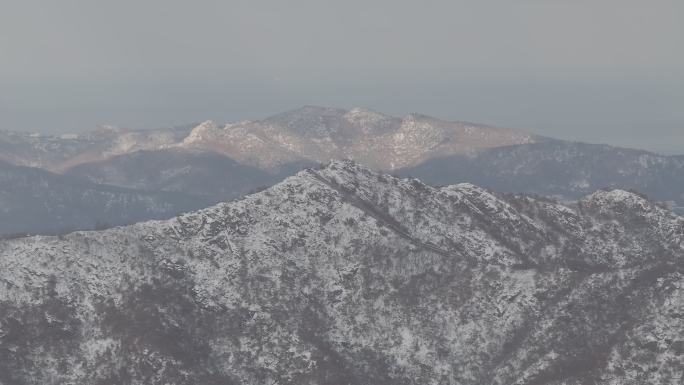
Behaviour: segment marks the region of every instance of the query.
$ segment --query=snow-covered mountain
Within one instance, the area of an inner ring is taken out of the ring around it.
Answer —
[[[377,169],[387,170],[414,165],[431,158],[450,155],[470,153],[476,150],[514,144],[532,143],[545,139],[519,130],[497,128],[460,122],[449,122],[413,113],[403,118],[387,116],[367,109],[357,108],[350,110],[310,106],[287,112],[259,121],[240,122],[219,127],[211,122],[206,122],[196,127],[182,143],[182,147],[212,149],[239,161],[266,169],[277,169],[283,165],[298,161],[309,161],[325,163],[332,159],[352,159]]]
[[[435,188],[415,180],[397,179],[349,162],[335,162],[322,169],[304,171],[262,192],[170,220],[149,222],[97,232],[79,232],[59,237],[37,237],[0,241],[0,384],[425,384],[609,384],[613,385],[678,384],[684,374],[684,219],[636,195],[622,190],[598,191],[568,206],[523,196],[495,194],[469,183]]]
[[[348,110],[308,106],[262,120],[231,123],[221,127],[210,121],[192,127],[186,126],[168,129],[136,130],[105,127],[84,134],[56,136],[6,132],[0,132],[0,159],[20,165],[44,168],[51,171],[62,172],[82,164],[105,161],[114,157],[143,150],[156,151],[174,148],[222,154],[241,163],[277,173],[293,164],[312,163],[324,163],[332,159],[355,159],[374,168],[387,169],[409,166],[434,157],[466,153],[479,149],[507,145],[536,142],[542,138],[518,130],[504,129],[458,122],[449,122],[415,114],[399,119],[361,108]]]
[[[468,147],[465,143],[463,153],[440,157],[438,151],[430,152],[430,158],[411,166],[392,170],[396,175],[417,177],[431,184],[450,184],[468,182],[503,192],[529,193],[569,200],[573,200],[602,188],[615,188],[639,191],[656,200],[669,202],[675,210],[684,211],[684,157],[662,155],[640,150],[548,139],[539,142],[489,148]],[[188,142],[207,143],[234,143],[235,151],[216,148],[209,152],[193,145],[184,145],[174,149],[157,151],[146,167],[131,167],[132,163],[140,166],[145,152],[122,155],[108,160],[86,164],[72,168],[66,172],[83,176],[95,181],[126,187],[143,186],[142,180],[153,181],[159,176],[172,175],[178,192],[194,193],[202,189],[204,194],[216,195],[216,191],[230,191],[234,197],[252,189],[257,185],[270,185],[299,169],[316,163],[327,156],[343,158],[352,154],[320,149],[301,157],[277,151],[266,147],[255,149],[254,145],[233,137],[218,139],[214,135],[233,135],[229,132],[241,132],[239,136],[260,130],[249,123],[234,131],[207,123],[193,130]],[[342,143],[344,134],[354,129],[340,123],[339,115],[352,115],[360,110],[353,110],[343,114],[344,110],[327,109],[315,115],[291,113],[269,119],[273,125],[285,128],[304,138],[336,136],[335,142]],[[381,145],[352,133],[349,137],[353,148],[368,148],[368,153],[387,160]],[[223,155],[226,159],[215,164],[238,164],[242,166],[226,166],[225,171],[192,162],[198,153],[214,159],[220,156],[219,152],[233,156],[240,160]],[[375,123],[375,127],[391,127],[392,118],[382,119],[382,115],[372,115],[364,119]],[[200,179],[184,175],[189,168],[199,174],[220,176]],[[318,124],[311,116],[326,117],[325,111],[332,115],[325,124]],[[184,156],[186,164],[179,163],[178,151],[196,153]],[[230,181],[236,181],[220,188],[214,185],[215,181]],[[174,164],[174,170],[167,169],[161,164]],[[156,189],[159,185],[150,181],[148,188]],[[387,132],[377,128],[374,134],[382,135]],[[241,191],[230,186],[246,186]],[[420,139],[412,138],[411,142],[420,144]],[[259,167],[272,171],[262,172]],[[137,159],[133,163],[124,159]],[[374,145],[379,151],[371,151]],[[199,134],[205,130],[212,133]],[[139,170],[148,170],[144,175]]]
[[[70,168],[81,164],[100,161],[120,155],[142,150],[155,150],[167,148],[175,145],[186,137],[192,128],[191,126],[148,130],[141,130],[123,129],[108,126],[80,134],[71,134],[58,136],[4,131],[0,131],[0,159],[17,165],[41,168],[55,172],[62,172]]]
[[[354,159],[372,168],[390,171],[399,175],[417,177],[429,183],[446,184],[469,182],[502,192],[529,193],[571,201],[601,188],[615,188],[639,191],[656,200],[665,201],[678,212],[684,211],[684,157],[668,156],[602,145],[593,145],[549,139],[519,131],[459,122],[447,122],[417,114],[399,118],[360,108],[350,110],[308,106],[261,120],[238,122],[220,126],[210,121],[196,125],[165,129],[136,130],[105,127],[78,135],[53,136],[0,132],[0,159],[16,164],[42,168],[63,174],[85,178],[94,183],[159,193],[174,192],[199,197],[198,202],[209,204],[226,201],[277,182],[303,168],[337,159]],[[145,208],[137,218],[142,220],[157,218],[155,208]],[[27,232],[36,233],[44,230],[24,226]]]

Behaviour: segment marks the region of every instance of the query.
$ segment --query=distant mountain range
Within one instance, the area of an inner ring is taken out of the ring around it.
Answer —
[[[656,200],[666,202],[675,210],[684,211],[684,156],[667,156],[640,150],[622,148],[605,145],[579,143],[553,140],[540,143],[500,147],[477,152],[470,156],[457,155],[431,159],[418,165],[395,171],[398,175],[418,177],[425,182],[444,185],[468,181],[497,191],[536,194],[566,200],[574,200],[597,190],[619,188],[641,192]]]
[[[113,185],[134,189],[177,192],[207,197],[217,201],[233,199],[256,189],[270,186],[306,167],[314,166],[314,163],[292,163],[282,167],[277,173],[268,172],[253,166],[242,164],[226,156],[213,152],[186,151],[181,149],[169,149],[153,151],[144,150],[117,156],[107,160],[82,164],[69,169],[65,174],[85,178],[95,183]]]
[[[0,159],[14,165],[40,168],[51,172],[52,183],[73,184],[69,197],[46,194],[30,203],[34,208],[43,207],[42,213],[32,212],[44,225],[40,227],[6,225],[0,234],[31,232],[44,232],[48,229],[86,229],[94,223],[119,224],[130,223],[134,220],[168,217],[173,214],[236,198],[248,192],[269,186],[303,168],[324,164],[333,159],[353,159],[370,167],[439,184],[471,182],[503,192],[523,192],[553,197],[563,200],[573,200],[601,188],[616,188],[637,190],[656,200],[665,201],[677,211],[684,207],[684,157],[659,155],[643,151],[555,140],[520,131],[461,122],[448,122],[418,114],[398,118],[360,108],[349,110],[308,106],[261,120],[232,123],[221,127],[212,122],[166,129],[138,130],[104,127],[84,134],[53,136],[0,131]],[[86,180],[92,184],[84,189],[100,188],[109,191],[117,187],[142,196],[171,193],[184,197],[166,200],[167,212],[151,206],[134,214],[120,211],[113,217],[83,210],[83,215],[89,220],[54,219],[54,202],[76,201],[84,192],[80,190]],[[27,197],[36,194],[36,189],[17,190],[4,183],[0,188],[0,193]],[[8,217],[0,210],[0,220]]]
[[[209,120],[194,127],[188,126],[169,129],[135,130],[108,127],[77,135],[47,136],[6,132],[0,134],[0,158],[16,164],[43,168],[57,172],[63,172],[73,167],[143,150],[157,151],[170,149],[205,152],[210,151],[224,155],[242,164],[250,165],[274,172],[293,163],[326,163],[332,159],[350,158],[379,169],[391,169],[415,165],[425,160],[440,156],[471,153],[476,150],[507,145],[537,142],[544,139],[518,130],[497,128],[460,122],[449,122],[417,114],[397,118],[360,108],[349,110],[309,106],[261,120],[233,123],[220,127]]]
[[[542,138],[517,130],[497,128],[460,122],[448,122],[414,113],[403,118],[396,118],[365,109],[347,110],[310,106],[280,114],[261,121],[234,123],[220,128],[210,122],[206,122],[195,128],[183,142],[183,147],[211,149],[244,163],[251,164],[267,169],[276,168],[291,162],[303,161],[325,163],[333,159],[352,159],[377,169],[389,170],[414,165],[434,157],[469,153],[481,149],[506,145],[536,142]]]
[[[198,209],[214,203],[215,200],[182,193],[159,191],[143,191],[98,184],[77,177],[54,174],[40,169],[13,165],[0,161],[0,238],[36,234],[59,234],[82,229],[104,228],[146,220],[168,218],[184,212]]]
[[[679,384],[682,377],[684,348],[684,219],[634,193],[621,190],[597,191],[571,204],[559,204],[547,199],[512,194],[500,195],[468,183],[436,188],[411,179],[398,179],[351,162],[334,162],[324,168],[304,171],[262,192],[164,221],[153,221],[102,231],[78,232],[58,237],[39,236],[0,242],[0,384],[309,384],[313,385],[382,384],[656,385]]]
[[[165,148],[172,145],[187,136],[192,126],[178,128],[147,130],[131,130],[112,127],[102,127],[92,131],[81,134],[67,134],[58,136],[0,131],[0,159],[17,165],[41,168],[55,172],[62,172],[78,165],[108,159],[118,155],[126,154],[141,150],[155,150]]]

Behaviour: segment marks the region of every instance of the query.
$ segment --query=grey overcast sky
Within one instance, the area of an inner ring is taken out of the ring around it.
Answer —
[[[178,0],[0,0],[0,129],[52,132],[82,131],[103,124],[142,128],[177,125],[209,119],[221,122],[262,117],[306,104],[346,107],[362,106],[393,114],[420,112],[442,118],[523,128],[549,136],[651,149],[671,153],[684,153],[684,0],[427,0],[415,1],[393,0],[252,0],[246,1]]]

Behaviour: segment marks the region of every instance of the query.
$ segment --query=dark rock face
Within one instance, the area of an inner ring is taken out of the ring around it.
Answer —
[[[429,160],[417,166],[396,171],[400,175],[417,177],[426,182],[440,185],[464,182],[472,183],[503,192],[528,193],[574,200],[599,189],[622,189],[639,191],[658,201],[669,201],[676,211],[684,212],[684,157],[660,155],[644,151],[602,145],[555,141],[502,147],[482,151],[474,156],[454,156]]]
[[[324,169],[304,171],[267,190],[245,198],[166,221],[149,222],[97,232],[81,232],[59,237],[36,237],[0,242],[0,384],[574,384],[679,384],[684,373],[682,345],[684,337],[684,219],[632,193],[619,190],[597,192],[569,206],[519,195],[496,195],[470,184],[434,188],[413,180],[401,180],[346,162],[335,162]]]

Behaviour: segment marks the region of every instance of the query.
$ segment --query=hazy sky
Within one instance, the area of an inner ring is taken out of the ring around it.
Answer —
[[[0,128],[49,132],[81,131],[104,123],[128,127],[159,127],[212,119],[220,122],[261,117],[306,104],[346,107],[363,106],[394,114],[419,112],[443,118],[530,129],[536,133],[563,138],[647,148],[667,152],[684,153],[684,0],[493,0],[449,1],[357,0],[334,1],[274,0],[226,1],[128,0],[106,1],[82,0],[0,0]]]

